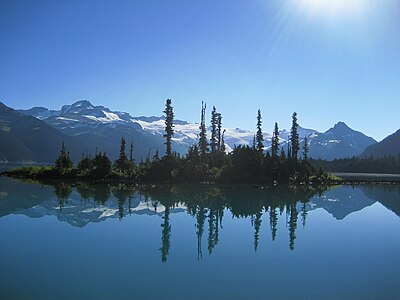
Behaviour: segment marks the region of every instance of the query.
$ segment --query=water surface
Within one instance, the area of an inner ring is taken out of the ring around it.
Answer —
[[[255,189],[243,187],[219,187],[201,186],[149,188],[143,191],[124,185],[71,185],[61,182],[49,184],[29,183],[7,178],[0,178],[0,291],[3,299],[274,299],[398,299],[400,294],[400,187],[390,185],[378,186],[336,187],[326,191],[277,188]]]

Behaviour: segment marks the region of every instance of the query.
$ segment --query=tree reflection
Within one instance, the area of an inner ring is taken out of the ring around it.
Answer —
[[[195,186],[146,186],[139,189],[128,184],[100,184],[78,183],[75,190],[80,194],[82,202],[86,203],[92,198],[96,204],[115,207],[117,212],[116,216],[121,220],[136,210],[132,208],[132,204],[137,206],[143,203],[142,208],[157,214],[159,208],[163,207],[162,213],[161,236],[161,245],[160,249],[162,262],[166,262],[170,252],[170,241],[172,233],[171,218],[175,208],[182,207],[194,220],[197,248],[197,260],[202,259],[203,255],[202,243],[205,231],[207,235],[207,252],[210,256],[220,241],[220,232],[223,228],[223,218],[227,211],[231,213],[234,218],[244,218],[249,220],[253,229],[253,246],[255,251],[259,251],[263,222],[263,213],[265,212],[266,221],[272,241],[276,241],[279,222],[285,223],[288,231],[289,249],[294,251],[296,239],[297,224],[299,217],[304,229],[306,222],[309,207],[308,202],[316,193],[322,193],[321,190],[299,189],[292,190],[282,187],[273,187],[262,189],[252,189],[239,187]],[[54,189],[58,200],[58,206],[61,211],[73,191],[72,185],[61,182],[54,185]],[[107,201],[113,195],[117,201]],[[281,216],[286,213],[286,222]]]
[[[130,199],[131,199],[134,192],[135,192],[135,188],[131,186],[124,184],[117,184],[119,185],[115,185],[111,188],[113,195],[117,198],[118,204],[118,216],[120,220],[124,217],[124,205],[128,200],[128,211],[130,212],[131,208],[130,205]]]
[[[58,200],[58,201],[59,210],[61,213],[62,209],[67,202],[72,192],[72,185],[68,183],[64,182],[60,182],[55,185],[54,186],[54,192]]]
[[[162,240],[161,238],[162,245],[160,249],[162,262],[166,262],[169,252],[170,245],[171,227],[169,220],[170,220],[170,208],[166,205],[164,212],[163,220],[163,224],[161,225],[162,229]]]
[[[95,201],[97,203],[101,205],[105,205],[106,201],[111,197],[111,189],[109,185],[107,184],[97,184],[93,190],[93,198]]]
[[[200,207],[199,205],[196,215],[196,221],[197,221],[196,225],[197,231],[196,230],[197,240],[197,258],[199,261],[202,257],[202,237],[204,230],[204,225],[206,217],[207,210],[202,204]]]
[[[296,204],[292,204],[288,207],[289,215],[289,219],[288,223],[289,227],[289,246],[290,250],[294,250],[295,243],[296,237],[297,222],[298,218],[298,214],[296,206]]]
[[[275,241],[277,233],[277,229],[278,217],[277,208],[271,206],[270,209],[269,215],[270,221],[270,228],[272,236],[272,240]]]
[[[259,234],[262,221],[262,212],[260,211],[255,214],[255,217],[253,222],[254,224],[254,250],[257,251],[259,240]]]
[[[88,202],[91,197],[93,197],[93,185],[90,184],[85,182],[82,182],[78,184],[77,183],[76,188],[78,192],[81,196],[81,200],[82,200],[86,203]]]

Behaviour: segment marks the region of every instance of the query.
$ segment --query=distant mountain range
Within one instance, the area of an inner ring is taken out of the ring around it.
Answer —
[[[52,110],[42,107],[36,107],[26,110],[14,110],[1,103],[0,108],[0,160],[7,161],[24,161],[53,162],[58,155],[61,143],[65,141],[73,159],[78,160],[84,152],[93,154],[97,151],[106,152],[111,159],[116,159],[119,152],[119,141],[123,135],[128,143],[134,143],[134,156],[137,161],[148,156],[152,157],[157,149],[163,155],[165,148],[163,135],[165,127],[164,118],[155,116],[147,117],[143,116],[135,117],[125,112],[113,111],[103,106],[95,106],[85,99],[69,105],[65,105],[59,110]],[[310,129],[299,127],[299,135],[302,141],[306,135],[310,144],[310,157],[329,160],[360,155],[367,147],[377,143],[374,139],[350,128],[344,122],[339,122],[334,127],[323,133]],[[199,124],[180,120],[174,120],[175,132],[173,139],[173,150],[184,155],[190,146],[198,142]],[[225,140],[227,151],[231,151],[236,145],[251,145],[256,132],[237,128],[225,128]],[[286,150],[290,132],[287,130],[280,130],[280,140],[282,147]],[[272,134],[265,131],[264,136],[266,150],[270,149]]]
[[[396,132],[382,140],[381,142],[374,144],[373,144],[366,148],[362,154],[359,156],[368,158],[370,157],[377,158],[384,158],[382,157],[391,155],[396,157],[400,157],[400,129],[396,131]]]
[[[369,146],[376,143],[376,140],[350,128],[343,122],[339,122],[323,134],[317,134],[309,137],[310,143],[310,157],[330,160],[349,157],[356,156],[363,152],[364,149]]]
[[[12,161],[17,162],[24,161],[47,162],[53,162],[57,156],[60,150],[60,144],[64,141],[68,148],[73,159],[77,160],[82,147],[80,140],[63,133],[42,121],[33,117],[24,115],[6,106],[0,102],[0,161]]]

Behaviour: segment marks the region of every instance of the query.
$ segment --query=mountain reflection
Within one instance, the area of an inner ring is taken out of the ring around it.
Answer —
[[[323,208],[337,220],[341,220],[349,214],[371,205],[381,199],[382,204],[400,216],[398,202],[394,201],[400,193],[400,186],[350,188],[346,187],[333,188],[329,190],[313,189],[290,189],[283,187],[256,188],[225,186],[158,186],[138,187],[126,184],[94,184],[84,183],[72,184],[61,182],[33,183],[4,178],[0,180],[0,216],[11,214],[22,214],[32,217],[40,217],[46,215],[55,215],[59,219],[77,227],[83,227],[89,223],[100,222],[110,218],[124,219],[135,214],[159,215],[161,219],[161,242],[160,253],[162,262],[166,262],[170,253],[172,229],[171,214],[178,212],[185,212],[193,218],[197,243],[197,257],[200,261],[205,251],[210,256],[218,245],[225,217],[248,220],[253,232],[252,236],[254,251],[258,250],[260,238],[265,232],[264,228],[268,228],[270,233],[269,238],[274,242],[278,234],[278,220],[285,220],[289,242],[288,248],[294,251],[296,242],[296,232],[299,225],[305,227],[307,223],[308,213],[317,208]]]

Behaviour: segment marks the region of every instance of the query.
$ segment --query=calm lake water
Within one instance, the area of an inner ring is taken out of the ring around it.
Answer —
[[[0,299],[364,299],[400,299],[400,186],[378,186],[336,187],[326,191],[291,191],[286,188],[253,189],[242,187],[211,187],[201,186],[150,188],[140,192],[127,186],[48,184],[29,183],[7,178],[0,178]]]

